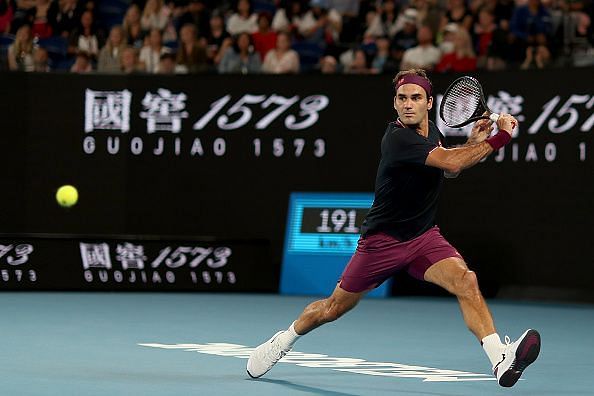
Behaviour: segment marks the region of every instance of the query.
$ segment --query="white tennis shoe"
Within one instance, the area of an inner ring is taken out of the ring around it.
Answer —
[[[247,372],[250,377],[255,378],[261,377],[266,373],[281,359],[293,348],[284,349],[279,341],[278,336],[285,331],[279,331],[267,341],[256,348],[252,352],[247,363]]]
[[[511,343],[509,337],[505,337],[506,344],[502,354],[502,359],[494,368],[494,373],[499,384],[504,387],[512,387],[519,379],[526,367],[535,361],[539,353],[541,344],[540,335],[536,330],[529,329],[520,336],[515,342]]]

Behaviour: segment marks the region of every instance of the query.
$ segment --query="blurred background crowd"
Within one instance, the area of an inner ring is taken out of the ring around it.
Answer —
[[[75,72],[184,74],[189,73],[340,73],[365,74],[392,73],[401,69],[419,67],[438,72],[470,72],[478,70],[529,69],[555,67],[562,68],[594,65],[594,0],[242,0],[236,1],[180,0],[0,0],[0,70],[48,72],[53,71]]]

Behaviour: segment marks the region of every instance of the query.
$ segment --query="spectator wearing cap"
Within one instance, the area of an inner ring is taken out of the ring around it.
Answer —
[[[460,28],[457,24],[453,23],[449,23],[445,25],[441,33],[441,42],[439,42],[439,48],[442,54],[442,55],[453,52],[455,44],[454,43],[455,35],[456,31]]]
[[[392,57],[395,61],[400,62],[405,51],[412,48],[418,44],[417,37],[417,29],[416,10],[412,9],[408,9],[403,14],[403,27],[394,36],[391,42],[390,46]]]
[[[158,68],[161,55],[170,52],[169,48],[163,46],[162,39],[162,35],[160,30],[154,27],[149,33],[147,42],[141,49],[139,57],[139,62],[143,65],[146,72],[149,73],[156,73]]]
[[[237,4],[236,11],[229,18],[227,22],[227,31],[233,36],[246,32],[251,34],[257,31],[258,29],[257,15],[252,13],[251,8],[250,0],[239,0]]]
[[[120,70],[121,55],[126,45],[124,38],[123,28],[117,24],[116,26],[112,27],[106,43],[99,53],[97,69],[98,72],[113,73],[119,72]]]
[[[277,33],[271,30],[270,24],[271,26],[272,17],[270,13],[266,12],[263,12],[258,15],[258,31],[252,34],[252,40],[254,44],[254,50],[260,54],[262,61],[268,52],[276,47],[277,41]]]
[[[438,72],[471,72],[476,70],[477,59],[473,49],[472,42],[470,35],[463,27],[456,30],[454,38],[454,51],[443,55],[441,59],[434,69]]]
[[[235,37],[233,45],[225,51],[225,53],[218,67],[219,73],[251,74],[256,73],[260,73],[261,69],[261,62],[259,54],[255,53],[252,46],[250,33],[244,32]]]
[[[415,68],[419,68],[427,70],[432,70],[439,61],[441,57],[441,53],[438,48],[433,45],[433,33],[428,26],[422,26],[417,33],[418,45],[405,51],[403,55],[400,67],[403,70]]]
[[[299,56],[297,52],[291,49],[291,39],[288,33],[280,32],[277,37],[277,40],[275,48],[268,52],[262,66],[262,71],[266,73],[277,74],[298,73],[300,65]]]
[[[205,72],[208,67],[208,59],[205,47],[198,42],[197,35],[197,31],[195,25],[191,24],[185,24],[180,31],[180,42],[177,55],[177,59],[178,71],[182,65],[188,73],[194,73]]]

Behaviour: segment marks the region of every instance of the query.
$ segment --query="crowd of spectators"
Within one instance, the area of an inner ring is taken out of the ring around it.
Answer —
[[[185,0],[0,0],[0,60],[3,68],[16,71],[38,71],[62,70],[74,72],[183,74],[188,73],[305,73],[310,72],[360,74],[393,73],[400,69],[419,67],[438,72],[471,72],[477,70],[522,69],[594,65],[594,0],[275,0],[247,0],[229,1]]]

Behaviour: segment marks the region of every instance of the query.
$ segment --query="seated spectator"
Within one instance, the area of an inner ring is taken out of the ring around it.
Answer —
[[[300,0],[291,0],[283,7],[278,7],[272,21],[272,29],[277,32],[281,31],[290,33],[292,35],[296,34],[296,29],[301,23],[305,15],[306,9]]]
[[[96,60],[99,52],[98,38],[94,24],[94,17],[92,11],[87,10],[82,13],[79,27],[72,32],[70,45],[72,49],[70,52],[73,53],[83,52],[94,61]]]
[[[120,72],[121,58],[122,53],[126,46],[124,39],[124,33],[122,27],[117,25],[112,27],[106,43],[99,53],[97,69],[98,72],[113,73]]]
[[[416,18],[417,12],[412,9],[407,9],[403,15],[403,27],[394,35],[390,46],[392,57],[396,62],[400,62],[405,51],[417,45],[417,24]]]
[[[247,33],[242,33],[235,38],[232,46],[226,50],[218,68],[219,73],[237,73],[246,74],[259,73],[261,70],[261,63],[259,54],[253,52],[251,42],[251,36]]]
[[[170,53],[164,53],[160,58],[159,65],[156,72],[158,74],[167,74],[171,75],[176,73],[176,67],[177,67],[175,55]]]
[[[92,69],[91,57],[87,53],[83,51],[79,51],[76,55],[75,61],[71,68],[70,67],[70,72],[75,73],[87,73],[92,72],[93,68]]]
[[[495,16],[488,8],[484,7],[478,13],[478,18],[473,29],[475,40],[475,46],[477,54],[477,64],[479,68],[485,67],[487,62],[487,58],[489,54],[489,50],[493,41],[497,26],[495,23]]]
[[[250,0],[239,0],[237,3],[236,12],[230,16],[227,22],[227,32],[233,36],[246,32],[251,34],[258,30],[257,15],[252,13],[251,8]]]
[[[144,31],[150,31],[151,29],[155,29],[164,30],[168,23],[169,19],[171,15],[170,9],[164,5],[163,0],[147,0],[142,15],[140,22],[141,26]]]
[[[199,38],[207,36],[209,29],[209,23],[210,17],[208,8],[206,6],[206,0],[190,0],[185,7],[179,17],[175,18],[174,26],[180,27],[186,24],[193,24],[196,26]]]
[[[232,39],[224,27],[224,22],[222,16],[218,13],[213,13],[210,20],[210,29],[206,37],[207,45],[207,53],[210,63],[215,65],[215,66],[219,64],[224,54],[224,52],[232,43]]]
[[[13,0],[0,0],[0,34],[9,34],[11,26],[11,22],[13,18],[14,12],[14,5]]]
[[[11,33],[15,34],[22,25],[26,24],[31,25],[33,21],[35,13],[36,0],[14,0],[15,7],[12,21],[11,22]]]
[[[262,65],[262,71],[266,73],[279,74],[294,73],[298,73],[300,64],[299,61],[299,56],[296,51],[291,49],[291,43],[289,34],[281,31],[278,35],[275,49],[268,52]]]
[[[321,58],[319,63],[320,65],[319,69],[322,74],[336,74],[338,71],[338,63],[335,57],[331,56],[332,55],[328,55]]]
[[[449,23],[455,23],[463,27],[468,31],[472,28],[473,20],[472,12],[467,8],[464,0],[448,0],[446,12],[442,19],[442,27]]]
[[[448,23],[443,29],[441,35],[441,41],[439,44],[439,48],[442,54],[453,53],[455,44],[454,43],[456,35],[457,30],[462,27],[458,25],[453,23]]]
[[[470,35],[464,28],[460,27],[455,33],[454,44],[454,51],[450,53],[443,55],[440,61],[434,69],[438,72],[471,72],[476,70],[477,59],[473,49]]]
[[[131,74],[135,73],[144,72],[143,65],[139,63],[138,58],[137,50],[132,47],[126,47],[122,52],[120,70],[125,74]]]
[[[206,71],[208,67],[208,60],[205,47],[198,42],[196,26],[189,24],[185,24],[180,31],[180,42],[177,54],[177,59],[178,71],[184,70],[189,73],[197,73]]]
[[[254,45],[254,50],[260,54],[261,59],[265,59],[266,54],[271,50],[275,48],[277,41],[277,33],[271,30],[270,26],[272,18],[270,14],[266,12],[258,14],[258,31],[252,34],[252,38]]]
[[[329,8],[328,0],[310,0],[310,10],[306,12],[304,16],[297,24],[297,31],[303,38],[309,42],[314,43],[323,48],[327,45],[338,41],[342,26],[342,18],[336,10]]]
[[[540,0],[529,0],[527,5],[518,7],[515,9],[510,22],[510,30],[515,40],[515,45],[516,49],[520,54],[525,52],[525,59],[521,68],[529,68],[533,60],[538,68],[542,68],[550,57],[550,52],[548,48],[551,32],[552,34],[552,21],[550,13],[543,5]]]
[[[33,37],[31,33],[31,28],[25,24],[18,29],[16,33],[14,42],[8,47],[8,63],[10,71],[24,71],[29,72],[34,70],[34,65],[33,52],[34,48],[33,43]]]
[[[68,38],[71,32],[78,26],[80,19],[80,11],[77,6],[77,0],[58,0],[53,2],[52,2],[47,12],[47,18],[52,28],[53,34]]]
[[[397,71],[398,65],[396,61],[391,57],[390,46],[390,42],[388,36],[383,36],[377,38],[375,42],[377,50],[374,55],[373,59],[371,63],[371,68],[373,73],[392,73]]]
[[[135,48],[141,48],[143,44],[144,35],[141,23],[141,14],[139,6],[133,3],[127,10],[124,17],[123,22],[123,30],[125,38],[127,45],[131,46]]]
[[[418,45],[405,51],[403,55],[400,67],[401,70],[416,68],[421,68],[427,70],[432,70],[439,61],[441,57],[441,53],[438,48],[433,45],[433,33],[428,26],[424,26],[419,29],[417,36]]]
[[[353,59],[349,66],[345,69],[345,73],[350,74],[369,74],[373,72],[368,66],[368,62],[366,53],[361,49],[356,49],[353,53]]]
[[[364,36],[371,36],[376,37],[387,36],[392,39],[396,33],[397,29],[397,25],[396,23],[398,15],[396,9],[396,5],[394,0],[385,0],[378,8],[377,12],[373,13],[372,20],[364,34]]]
[[[144,69],[147,73],[156,73],[162,55],[171,51],[168,48],[163,46],[161,31],[154,27],[149,34],[147,44],[141,49],[139,57],[139,62],[143,65]]]
[[[49,60],[48,51],[41,47],[35,47],[33,53],[33,59],[34,63],[33,72],[50,72]]]
[[[52,36],[52,28],[48,20],[48,11],[50,7],[51,0],[38,0],[34,8],[35,12],[32,27],[32,32],[33,36],[42,39]]]

